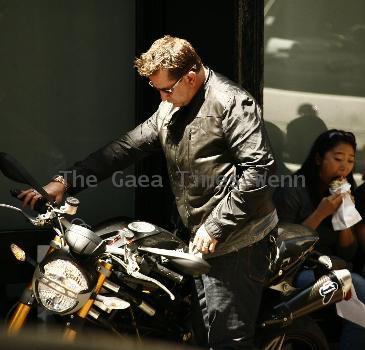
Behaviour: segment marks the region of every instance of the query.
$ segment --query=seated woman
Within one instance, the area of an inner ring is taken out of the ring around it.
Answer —
[[[333,129],[325,132],[318,136],[301,168],[293,176],[294,178],[283,187],[276,190],[274,194],[274,201],[277,208],[280,221],[301,224],[317,231],[319,238],[317,245],[317,250],[324,254],[340,257],[350,264],[357,250],[357,243],[351,227],[340,231],[335,231],[332,225],[331,218],[342,203],[342,194],[330,194],[329,187],[332,181],[340,178],[345,179],[351,184],[351,190],[355,187],[352,170],[354,166],[356,147],[356,141],[354,135],[348,132]],[[365,349],[365,329],[347,321],[341,336],[341,349]],[[361,276],[353,273],[352,277],[355,290],[360,300],[365,304],[365,279]],[[299,287],[305,287],[311,284],[315,279],[313,271],[307,270],[300,274],[297,282]],[[295,181],[300,175],[304,176],[304,181]]]

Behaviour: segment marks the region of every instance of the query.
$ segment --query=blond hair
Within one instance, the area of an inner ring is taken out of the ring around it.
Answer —
[[[187,40],[167,35],[155,41],[147,52],[142,53],[140,57],[135,59],[134,64],[139,74],[147,77],[162,69],[167,69],[171,78],[178,78],[190,70],[199,71],[202,66],[201,60],[192,46]]]

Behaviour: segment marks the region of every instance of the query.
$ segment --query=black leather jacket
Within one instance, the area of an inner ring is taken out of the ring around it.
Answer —
[[[264,128],[260,108],[249,94],[234,83],[210,70],[207,81],[188,106],[178,108],[167,102],[162,102],[157,110],[149,119],[121,137],[74,165],[77,174],[87,175],[91,174],[96,175],[99,181],[111,176],[113,172],[123,169],[155,150],[162,147],[167,161],[168,171],[178,210],[184,224],[193,234],[203,224],[212,236],[222,241],[233,231],[244,229],[245,225],[253,220],[263,217],[274,210],[269,189],[264,180],[274,172],[274,162]]]

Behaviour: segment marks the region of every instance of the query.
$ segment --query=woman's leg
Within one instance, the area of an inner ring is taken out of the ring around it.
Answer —
[[[300,271],[297,277],[296,276],[295,287],[298,288],[306,288],[313,284],[315,281],[316,279],[313,270],[309,269],[305,269],[301,271]]]

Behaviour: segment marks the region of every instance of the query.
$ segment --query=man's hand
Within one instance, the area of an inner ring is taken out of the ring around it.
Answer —
[[[42,188],[59,204],[62,200],[65,192],[65,187],[62,183],[52,181],[54,182],[51,182]],[[42,198],[42,195],[37,192],[36,190],[32,189],[27,189],[29,190],[22,191],[22,192],[17,198],[23,201],[23,206],[30,206],[33,210],[37,201],[41,198]]]
[[[198,251],[204,254],[212,253],[215,251],[215,247],[218,242],[216,239],[212,238],[206,230],[204,224],[203,224],[198,230],[195,235],[193,242],[193,249]]]

